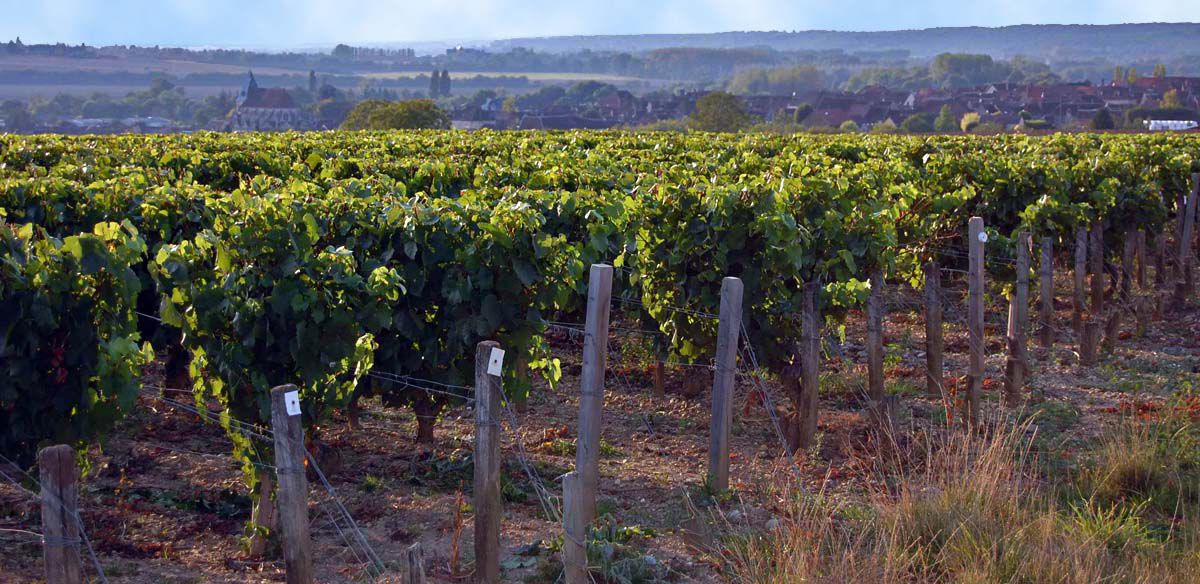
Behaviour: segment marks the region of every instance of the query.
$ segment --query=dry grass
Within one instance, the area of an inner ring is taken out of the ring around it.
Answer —
[[[719,554],[733,581],[758,583],[787,582],[928,582],[1009,583],[1186,582],[1200,574],[1200,529],[1193,517],[1200,506],[1185,484],[1196,482],[1196,468],[1190,464],[1195,424],[1189,420],[1128,422],[1105,438],[1078,472],[1069,477],[1040,477],[1031,450],[1031,426],[998,420],[975,433],[949,431],[894,457],[901,462],[885,482],[894,488],[877,494],[865,505],[832,501],[822,493],[792,496],[779,526],[772,530],[729,533]],[[1164,514],[1161,497],[1170,492],[1170,510]]]

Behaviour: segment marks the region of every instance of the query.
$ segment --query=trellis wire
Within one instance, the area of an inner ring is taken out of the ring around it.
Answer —
[[[98,579],[101,584],[107,584],[107,580],[103,569],[95,552],[80,515],[77,509],[71,511],[68,515],[76,523],[79,533],[79,539],[85,546]],[[26,488],[3,471],[0,471],[0,475],[20,490],[35,498],[49,494],[61,509],[66,509],[65,502],[55,495],[47,493],[36,493]],[[14,468],[41,490],[41,484],[13,461],[0,453],[0,461]],[[82,562],[82,556],[78,546],[73,544],[76,554]],[[83,571],[86,581],[91,582],[91,578]],[[64,541],[63,544],[72,543],[80,543],[77,541]],[[41,541],[46,542],[44,534]]]
[[[337,495],[336,491],[323,472],[312,455],[305,449],[306,460],[320,481],[356,540],[358,545],[362,546],[364,555],[368,558],[372,577],[376,578],[381,577],[386,571],[386,567],[375,552],[357,524]],[[260,433],[256,427],[229,416],[230,428],[246,436],[273,443],[273,433],[269,428]],[[219,415],[222,413],[199,408],[174,400],[143,391],[144,395],[198,415],[207,420],[209,416]],[[347,547],[354,549],[356,543],[348,537],[339,529],[339,533]],[[257,466],[275,468],[269,465],[251,462]],[[159,388],[165,390],[184,391],[170,388]]]

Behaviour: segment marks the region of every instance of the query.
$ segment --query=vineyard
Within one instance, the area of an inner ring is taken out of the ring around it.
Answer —
[[[768,136],[601,132],[547,133],[337,133],[84,137],[0,135],[0,467],[1,563],[21,581],[42,579],[54,556],[69,566],[61,581],[163,581],[191,574],[208,581],[342,581],[556,581],[587,581],[719,581],[748,560],[718,551],[739,522],[768,524],[784,496],[768,483],[812,496],[833,481],[851,491],[889,488],[879,469],[930,439],[1004,427],[1032,435],[1046,428],[1030,412],[1076,411],[1096,433],[1119,418],[1178,409],[1195,416],[1192,388],[1200,339],[1192,329],[1200,138],[1175,135],[1063,135],[1039,137]],[[1097,376],[1149,361],[1138,375],[1162,374],[1171,395],[1133,391],[1091,400],[1085,413],[1066,397]],[[53,460],[84,476],[62,494],[46,496]],[[54,537],[35,507],[67,510]],[[150,527],[129,517],[171,517]],[[200,559],[205,545],[227,557]]]

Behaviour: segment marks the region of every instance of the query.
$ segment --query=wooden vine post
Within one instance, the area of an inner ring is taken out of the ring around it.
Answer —
[[[276,500],[282,537],[282,547],[288,584],[309,584],[314,581],[307,498],[308,490],[305,463],[304,435],[298,390],[295,385],[289,384],[272,388],[271,395],[272,431],[274,438],[275,459],[278,482]]]
[[[38,453],[43,543],[43,557],[47,584],[80,584],[82,580],[82,569],[80,561],[80,532],[78,518],[78,492],[79,470],[76,464],[74,449],[68,445],[57,445],[44,448]]]
[[[819,399],[820,329],[816,307],[816,295],[819,284],[811,281],[805,284],[803,289],[801,335],[801,388],[800,405],[797,419],[798,427],[798,444],[801,449],[806,449],[812,445],[816,434]]]
[[[424,568],[424,551],[419,541],[408,547],[403,558],[400,573],[400,584],[425,584],[426,580]]]
[[[1085,306],[1085,286],[1088,237],[1087,230],[1083,227],[1078,227],[1076,230],[1073,271],[1073,293],[1072,316],[1072,327],[1078,336],[1083,334],[1083,317]]]
[[[665,397],[665,359],[658,350],[652,372],[653,390],[652,395],[656,398],[661,398]]]
[[[1082,333],[1080,336],[1080,364],[1084,366],[1094,366],[1098,361],[1098,356],[1100,340],[1100,322],[1094,319],[1089,319],[1084,325]]]
[[[1134,264],[1137,252],[1137,244],[1138,232],[1134,230],[1125,230],[1124,237],[1122,255],[1122,264],[1120,284],[1120,294],[1121,302],[1127,305],[1131,304],[1133,289],[1133,281],[1136,276],[1136,272]]]
[[[737,357],[742,321],[743,284],[739,278],[725,277],[722,282],[712,404],[712,416],[710,428],[709,470],[708,479],[710,487],[716,492],[723,492],[729,489],[730,439],[733,395],[736,377]]]
[[[1155,267],[1154,274],[1154,282],[1157,287],[1161,288],[1166,284],[1167,248],[1167,234],[1161,233],[1154,238],[1155,243],[1154,260]]]
[[[599,479],[599,464],[605,371],[607,354],[613,268],[607,265],[593,264],[590,270],[582,362],[579,424],[578,429],[576,470],[580,475],[583,498],[581,512],[585,524],[590,524],[595,517],[596,497]]]
[[[1049,236],[1041,237],[1039,272],[1039,296],[1040,304],[1039,319],[1040,323],[1039,340],[1041,346],[1047,349],[1052,348],[1054,341],[1053,321],[1054,313],[1053,260],[1053,238]]]
[[[1104,311],[1104,257],[1103,224],[1102,220],[1097,220],[1092,223],[1090,232],[1089,243],[1090,248],[1088,253],[1090,264],[1091,279],[1090,284],[1090,320],[1103,319]]]
[[[968,304],[969,368],[966,395],[962,397],[963,420],[966,425],[972,425],[979,419],[984,370],[985,347],[984,336],[984,245],[987,239],[982,217],[972,217],[969,222],[969,262],[968,277],[969,281]]]
[[[1187,278],[1189,295],[1195,293],[1195,274],[1193,270],[1196,262],[1195,258],[1196,234],[1196,222],[1200,221],[1200,203],[1192,204],[1192,201],[1200,196],[1200,173],[1192,173],[1192,194],[1189,195],[1188,200],[1189,206],[1194,208],[1192,215],[1192,236],[1188,241],[1188,248],[1192,255],[1192,260],[1187,265],[1188,269],[1183,275]]]
[[[941,296],[940,267],[936,261],[931,260],[925,264],[925,334],[927,393],[932,397],[946,398],[944,383],[944,349],[943,326],[943,309]]]
[[[1030,233],[1023,231],[1018,234],[1016,245],[1016,282],[1010,297],[1010,301],[1006,340],[1008,351],[1004,391],[1004,404],[1009,407],[1019,406],[1022,400],[1021,394],[1028,369],[1026,349],[1026,330],[1028,303]]]
[[[586,550],[586,531],[587,523],[583,516],[583,490],[578,470],[566,473],[562,476],[563,496],[563,514],[562,518],[564,533],[562,552],[564,570],[563,574],[566,584],[589,584]]]
[[[500,530],[502,514],[499,435],[499,422],[501,391],[500,379],[503,356],[498,343],[494,341],[482,341],[477,346],[475,365],[475,421],[473,490],[474,520],[475,582],[493,584],[500,582]]]
[[[1183,240],[1184,220],[1187,204],[1187,194],[1179,193],[1176,197],[1176,210],[1175,241],[1177,245]],[[1176,257],[1170,263],[1173,277],[1172,281],[1177,282],[1183,278],[1182,269],[1181,270],[1182,263],[1181,258]]]
[[[1146,286],[1147,260],[1147,233],[1143,230],[1136,230],[1136,260],[1137,264],[1136,281],[1139,290],[1144,290]]]
[[[883,329],[883,290],[884,282],[882,268],[874,268],[870,274],[870,289],[867,305],[867,315],[866,330],[867,336],[868,384],[871,413],[876,424],[881,427],[887,426],[888,414],[885,399]]]
[[[1180,237],[1178,242],[1179,248],[1177,254],[1178,270],[1182,277],[1177,280],[1174,301],[1178,309],[1185,304],[1188,297],[1193,291],[1193,267],[1194,259],[1192,249],[1192,242],[1197,204],[1197,198],[1200,198],[1200,173],[1192,174],[1193,186],[1191,194],[1187,197],[1183,215]]]

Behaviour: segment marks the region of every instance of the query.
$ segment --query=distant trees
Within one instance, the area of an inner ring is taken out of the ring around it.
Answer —
[[[977,134],[995,134],[1003,132],[1005,129],[1003,125],[995,122],[982,122],[972,127],[971,132]]]
[[[355,105],[351,102],[337,99],[323,99],[312,106],[312,110],[317,120],[318,127],[327,129],[332,128],[339,128]]]
[[[434,69],[430,75],[428,97],[434,99],[451,96],[451,82],[448,70],[444,69],[440,71]]]
[[[759,68],[746,69],[736,72],[725,86],[730,93],[738,95],[767,94],[772,95],[787,95],[806,92],[817,91],[825,87],[822,73],[813,65],[798,65],[794,66],[767,69]]]
[[[880,85],[891,88],[913,90],[928,87],[947,89],[960,88],[992,83],[1013,83],[1046,84],[1059,81],[1059,77],[1044,63],[1023,57],[1015,57],[1007,61],[995,61],[990,55],[975,54],[943,53],[936,56],[928,67],[898,68],[865,68],[854,75],[843,85],[843,89],[855,91],[870,85]]]
[[[793,116],[793,122],[796,124],[801,124],[814,110],[813,106],[808,103],[804,103],[797,106]]]
[[[316,96],[319,88],[316,74],[314,70],[310,70],[308,80],[308,91],[312,96]]]
[[[26,107],[24,103],[14,100],[9,100],[0,104],[0,117],[5,123],[5,131],[22,131],[31,130],[35,124],[32,115]]]
[[[341,126],[342,129],[353,130],[420,129],[448,129],[450,125],[450,118],[448,113],[438,107],[432,100],[426,99],[393,102],[378,100],[369,100],[361,102],[352,109]]]
[[[959,126],[963,133],[970,132],[975,129],[975,127],[979,125],[981,121],[980,115],[975,112],[968,112],[961,118]]]
[[[947,104],[943,106],[934,122],[934,131],[946,133],[955,132],[959,130],[959,124],[953,113],[951,106]]]
[[[871,126],[870,133],[875,134],[895,134],[899,132],[899,128],[891,118],[888,118]]]
[[[1124,126],[1131,128],[1142,128],[1146,120],[1185,120],[1200,121],[1200,112],[1187,108],[1179,107],[1165,108],[1167,107],[1153,108],[1139,106],[1126,111],[1124,115]]]
[[[1172,89],[1165,92],[1159,106],[1164,109],[1174,109],[1183,108],[1184,106],[1177,89]]]
[[[1135,84],[1140,77],[1135,67],[1129,67],[1127,71],[1126,81],[1130,85]]]
[[[990,55],[979,55],[942,53],[935,57],[929,68],[931,78],[937,86],[945,88],[970,86],[1008,76],[1008,72],[1001,69]]]
[[[1116,124],[1111,112],[1107,107],[1103,107],[1094,115],[1090,123],[1091,130],[1110,130],[1115,129]]]
[[[1160,79],[1165,78],[1167,74],[1165,64],[1159,64],[1155,65],[1153,72],[1153,77]]]
[[[724,92],[712,92],[700,98],[697,102],[696,111],[688,118],[688,126],[695,130],[713,132],[736,132],[747,128],[754,123],[754,118],[746,112],[742,102],[734,95]]]
[[[900,129],[907,133],[926,133],[934,131],[934,118],[931,114],[925,113],[920,113],[908,116],[901,122]]]
[[[857,133],[861,131],[860,126],[853,120],[845,120],[838,128],[839,131],[845,133]]]

